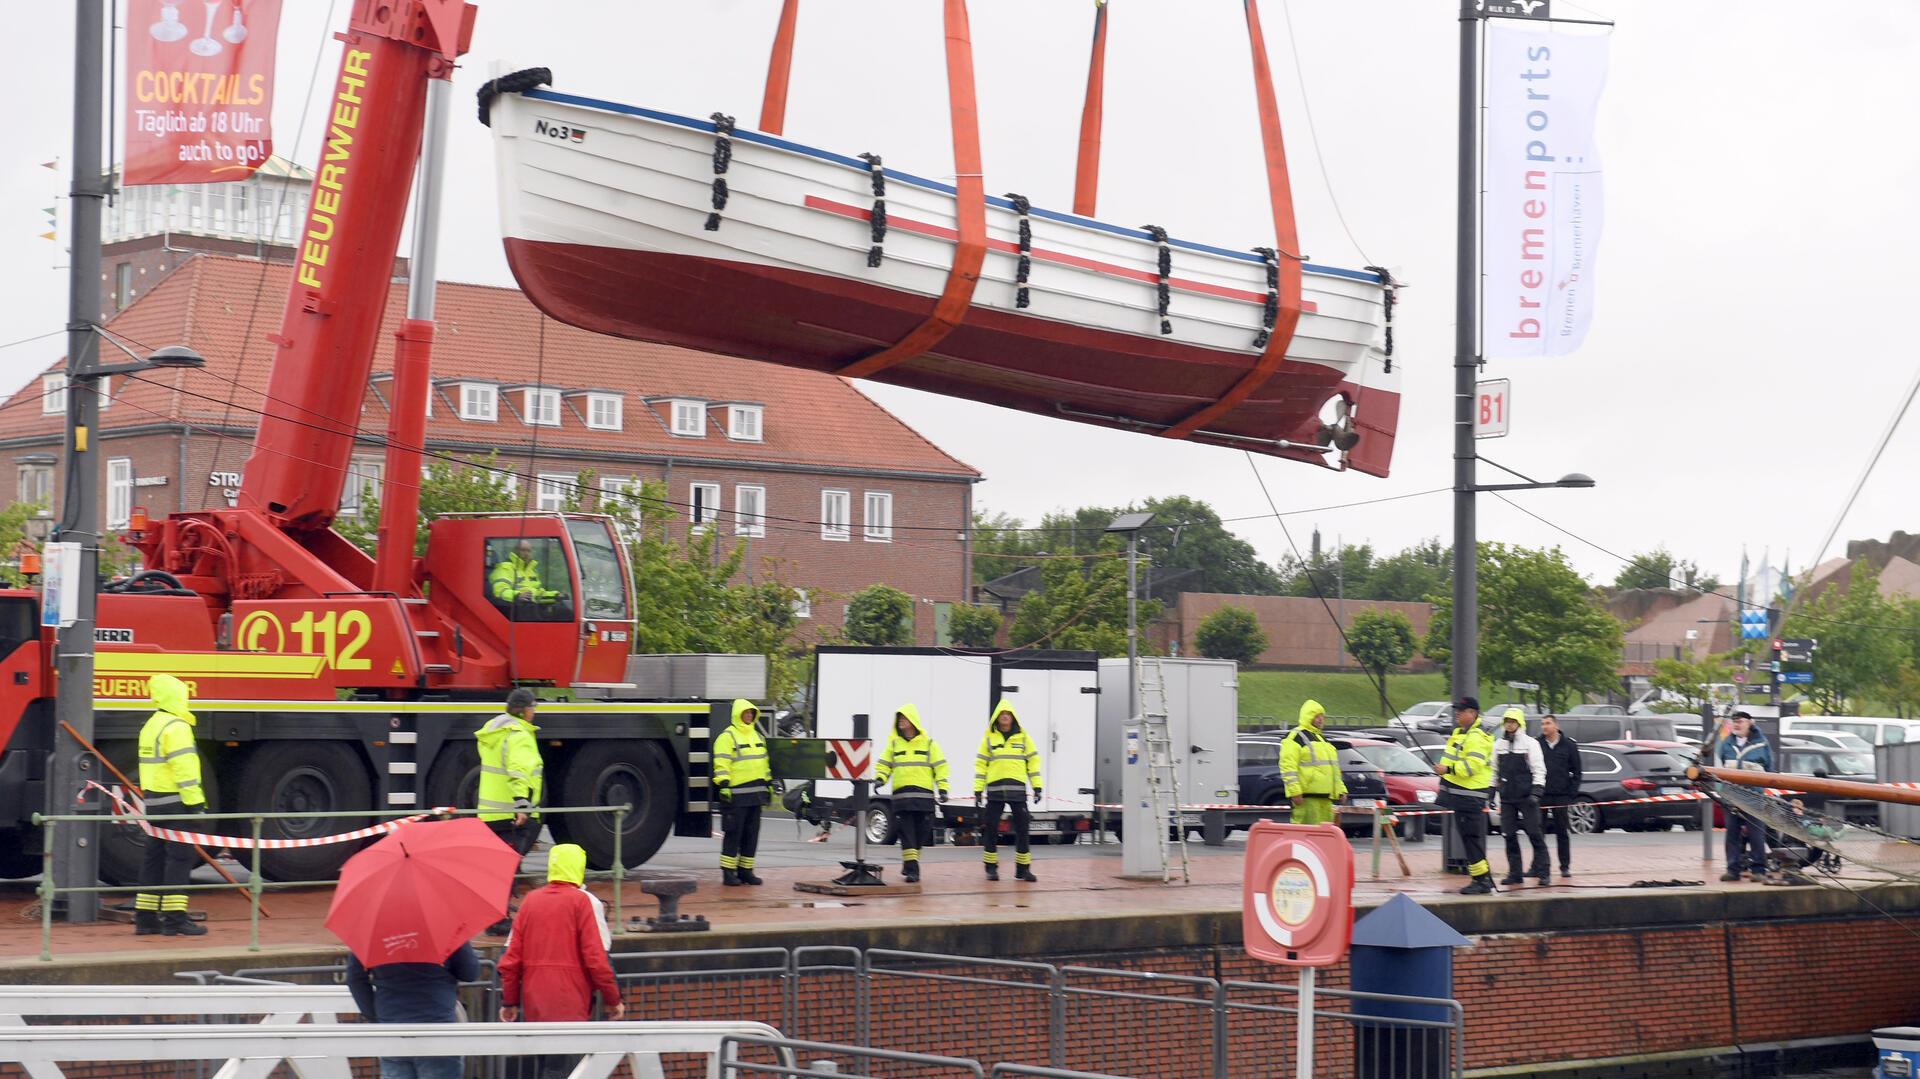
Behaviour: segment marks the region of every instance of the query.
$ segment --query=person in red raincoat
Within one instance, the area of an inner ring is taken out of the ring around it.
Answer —
[[[549,852],[549,883],[524,898],[505,954],[497,968],[502,990],[501,1021],[576,1022],[590,1021],[596,992],[612,1020],[625,1018],[625,1006],[603,942],[600,918],[592,897],[584,891],[585,853],[577,844],[559,844]],[[548,1056],[541,1058],[540,1077],[567,1075],[578,1058]]]

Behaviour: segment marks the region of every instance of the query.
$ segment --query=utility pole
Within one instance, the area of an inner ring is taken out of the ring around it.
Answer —
[[[1479,19],[1475,0],[1461,0],[1460,15],[1457,189],[1454,444],[1454,502],[1453,595],[1450,651],[1454,698],[1477,694],[1477,544],[1475,511],[1477,449],[1474,428],[1474,404],[1476,395],[1478,316],[1478,269],[1476,254],[1479,176],[1477,151]]]
[[[88,742],[93,740],[93,657],[100,535],[99,459],[95,451],[99,413],[96,320],[100,310],[100,264],[101,206],[107,192],[102,157],[104,6],[101,0],[81,0],[76,6],[71,202],[65,479],[59,539],[80,543],[78,603],[75,621],[58,629],[56,643],[58,684],[51,781],[46,791],[49,814],[73,814],[84,781],[95,778],[96,764],[67,726]],[[93,887],[98,883],[98,824],[51,828],[56,837],[53,865],[55,888]],[[66,921],[90,924],[98,919],[98,893],[67,892],[64,901]]]

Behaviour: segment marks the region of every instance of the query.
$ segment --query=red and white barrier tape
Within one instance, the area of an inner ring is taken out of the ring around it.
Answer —
[[[137,806],[114,790],[90,780],[84,787],[102,792],[113,804],[114,816],[124,818],[117,823],[136,825],[148,835],[168,841],[210,847],[242,850],[259,849],[296,849],[349,842],[387,834],[403,824],[424,820],[436,815],[453,812],[452,808],[440,808],[346,832],[311,838],[254,840],[251,836],[235,836],[201,833],[155,825],[149,821],[130,817],[144,812],[144,805]]]

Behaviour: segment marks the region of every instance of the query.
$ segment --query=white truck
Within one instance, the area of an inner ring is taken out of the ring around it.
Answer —
[[[1008,699],[1041,753],[1043,795],[1032,807],[1032,833],[1038,843],[1091,830],[1096,814],[1096,728],[1101,687],[1101,662],[1094,652],[1057,650],[981,652],[949,648],[819,646],[814,686],[815,736],[824,739],[854,738],[854,716],[867,715],[876,759],[885,748],[897,706],[909,702],[917,705],[924,727],[944,751],[949,762],[951,800],[941,808],[942,825],[967,828],[978,821],[972,797],[975,757],[995,702]],[[852,783],[823,779],[814,784],[811,812],[816,817],[845,814],[852,804]],[[862,825],[870,842],[885,844],[894,840],[894,824],[885,790],[875,790]]]

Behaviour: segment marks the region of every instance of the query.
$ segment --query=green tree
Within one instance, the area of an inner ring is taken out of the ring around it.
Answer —
[[[1093,650],[1108,658],[1126,655],[1127,596],[1125,560],[1116,556],[1111,540],[1104,556],[1087,560],[1085,567],[1077,559],[1051,559],[1043,566],[1043,589],[1023,597],[1009,636],[1015,646],[1042,646],[1050,648]],[[1137,623],[1144,627],[1160,617],[1163,604],[1151,599],[1137,602]]]
[[[845,620],[845,634],[856,643],[871,646],[905,645],[911,643],[913,632],[913,599],[905,592],[884,584],[874,584],[856,593],[847,606]]]
[[[1703,686],[1730,681],[1729,659],[1731,654],[1709,656],[1701,660],[1666,658],[1656,660],[1650,682],[1654,688],[1681,695],[1687,698],[1693,708],[1697,709],[1705,698]]]
[[[1261,628],[1254,613],[1245,607],[1228,605],[1220,608],[1202,620],[1195,634],[1195,647],[1203,657],[1219,659],[1230,659],[1243,666],[1251,665],[1265,652],[1269,644],[1269,637]]]
[[[1863,558],[1852,566],[1847,588],[1829,587],[1812,600],[1787,613],[1784,636],[1814,638],[1819,641],[1813,662],[1815,680],[1808,693],[1827,714],[1843,714],[1847,708],[1889,688],[1897,671],[1912,649],[1898,625],[1904,611],[1879,593],[1879,571]]]
[[[1037,554],[1095,554],[1109,540],[1105,530],[1115,517],[1128,512],[1150,511],[1156,520],[1139,535],[1139,551],[1146,567],[1142,582],[1170,581],[1181,591],[1271,595],[1281,593],[1282,579],[1258,555],[1252,545],[1229,530],[1209,504],[1184,495],[1153,498],[1125,507],[1088,506],[1048,513],[1032,528],[1005,514],[975,514],[975,581],[991,580],[1031,564]]]
[[[12,588],[26,587],[27,581],[19,569],[19,555],[32,548],[26,539],[26,523],[35,518],[43,507],[37,503],[13,502],[0,509],[0,584]]]
[[[1483,679],[1518,680],[1540,684],[1540,700],[1555,711],[1563,708],[1579,692],[1605,692],[1616,683],[1623,636],[1621,624],[1597,604],[1586,583],[1558,548],[1538,550],[1484,542],[1478,547],[1479,663]],[[1425,654],[1450,669],[1451,596],[1439,596],[1426,640]]]
[[[1380,696],[1381,715],[1387,716],[1392,714],[1386,691],[1385,680],[1388,670],[1406,664],[1414,654],[1415,642],[1412,624],[1405,614],[1392,610],[1363,610],[1354,617],[1346,633],[1349,652],[1362,667],[1372,673]]]
[[[1366,593],[1358,598],[1404,602],[1428,602],[1432,597],[1448,591],[1451,585],[1451,548],[1435,537],[1420,542],[1373,564]]]
[[[498,451],[462,463],[443,458],[429,460],[420,481],[419,527],[415,540],[415,556],[425,555],[429,533],[426,524],[448,513],[511,513],[521,510],[521,496],[515,492],[510,472],[498,464]],[[377,546],[380,515],[379,490],[369,487],[363,492],[361,512],[356,516],[336,518],[334,527],[342,536],[371,555]],[[583,487],[591,487],[590,481],[583,478],[575,493]]]
[[[1022,521],[1003,512],[994,513],[981,509],[974,512],[972,524],[973,582],[980,584],[1006,576],[1032,563],[1030,556],[1036,552],[1031,536],[1025,529]]]
[[[950,610],[948,627],[949,636],[953,644],[963,647],[985,649],[995,647],[1004,619],[999,611],[989,606],[959,603],[953,605]]]
[[[1663,547],[1657,547],[1653,550],[1635,555],[1617,575],[1613,586],[1615,590],[1642,589],[1684,589],[1706,592],[1719,590],[1720,583],[1716,577],[1701,570],[1696,561],[1678,559]]]
[[[1372,598],[1372,577],[1375,567],[1371,545],[1362,543],[1310,554],[1303,560],[1290,555],[1283,556],[1279,569],[1281,594],[1305,597],[1320,595],[1330,598],[1340,595],[1349,598]]]

